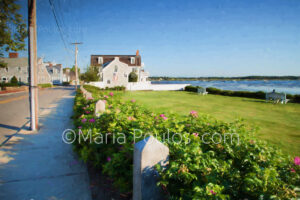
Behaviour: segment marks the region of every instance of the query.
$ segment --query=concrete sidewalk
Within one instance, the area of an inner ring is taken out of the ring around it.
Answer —
[[[90,200],[91,196],[89,184],[89,180],[87,170],[84,164],[78,160],[72,150],[72,146],[62,142],[62,134],[64,130],[73,127],[71,118],[74,98],[74,91],[70,91],[70,96],[65,96],[56,104],[49,106],[45,115],[40,117],[40,122],[42,125],[38,133],[32,134],[26,134],[26,131],[21,131],[5,144],[4,146],[0,147],[0,199],[11,200]]]

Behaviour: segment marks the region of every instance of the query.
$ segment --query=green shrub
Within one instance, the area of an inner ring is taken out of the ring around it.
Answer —
[[[138,78],[138,76],[135,72],[131,72],[129,75],[129,82],[137,82]]]
[[[11,84],[14,85],[18,85],[18,81],[16,77],[17,76],[13,76],[10,81]]]
[[[74,144],[74,149],[85,162],[89,162],[101,170],[114,181],[115,186],[123,192],[132,193],[133,146],[135,130],[141,130],[140,134],[144,136],[148,133],[154,134],[156,138],[169,147],[170,151],[169,166],[164,169],[157,165],[157,170],[160,175],[159,186],[165,191],[166,199],[290,199],[295,198],[295,187],[300,186],[300,166],[295,164],[290,157],[282,154],[280,150],[252,137],[254,132],[240,120],[230,123],[220,121],[208,116],[199,114],[194,111],[183,118],[173,114],[163,113],[154,113],[147,109],[138,105],[135,101],[122,101],[122,92],[113,92],[86,85],[85,89],[93,93],[94,100],[85,100],[79,90],[76,96],[74,107],[74,122],[77,132],[81,131]],[[204,144],[200,139],[208,140],[207,134],[219,133],[225,138],[226,133],[236,133],[239,138],[232,143]],[[100,98],[106,101],[106,111],[97,118],[94,117],[95,102]],[[97,133],[107,134],[107,144],[96,143]],[[126,134],[126,140],[124,144],[113,143],[115,137],[119,137],[120,133]],[[92,135],[92,142],[82,140],[78,142],[79,138],[86,137]],[[170,133],[169,138],[174,138],[178,140],[164,141],[165,133]],[[180,138],[174,133],[181,133],[184,137]],[[179,139],[183,139],[181,143],[177,143]]]
[[[42,84],[38,84],[38,87],[43,88],[48,88],[52,87],[52,84],[50,83],[46,83]]]
[[[197,86],[189,86],[191,85],[187,86],[184,88],[184,91],[193,92],[198,92],[198,88],[205,89],[203,87]]]
[[[65,86],[69,86],[70,84],[70,82],[63,82],[62,85]]]
[[[0,86],[2,90],[5,90],[6,87],[18,87],[21,85],[19,83],[15,84],[17,83],[8,83],[2,82],[4,83],[0,83]]]
[[[292,102],[296,103],[300,103],[300,95],[294,95],[292,99],[291,98]]]
[[[127,87],[123,86],[107,87],[104,89],[96,87],[89,85],[84,85],[83,87],[88,90],[90,90],[94,92],[107,90],[120,91],[124,91],[127,89],[125,88]]]

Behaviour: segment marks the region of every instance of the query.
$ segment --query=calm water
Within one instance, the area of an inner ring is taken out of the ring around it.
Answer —
[[[194,86],[211,87],[213,87],[225,90],[246,91],[261,91],[270,92],[274,89],[279,92],[284,92],[290,94],[300,94],[300,80],[265,80],[267,81],[262,80],[248,81],[244,80],[240,81],[221,81],[217,80],[219,81],[152,81],[153,84],[190,84]]]

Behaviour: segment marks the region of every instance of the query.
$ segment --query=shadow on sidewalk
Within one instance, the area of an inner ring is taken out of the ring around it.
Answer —
[[[4,144],[0,148],[0,199],[10,200],[27,199],[67,199],[90,200],[91,198],[88,173],[85,164],[78,160],[76,155],[73,153],[72,146],[62,141],[62,134],[64,130],[73,127],[72,122],[70,118],[73,112],[74,90],[68,92],[68,94],[62,97],[58,103],[56,108],[51,109],[51,114],[40,117],[41,129],[36,133],[25,131],[20,131]]]

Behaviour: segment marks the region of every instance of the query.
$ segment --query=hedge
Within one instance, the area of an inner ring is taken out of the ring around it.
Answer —
[[[49,88],[53,86],[51,83],[45,83],[43,84],[38,84],[38,87],[43,88]]]
[[[158,186],[164,191],[165,199],[296,199],[295,188],[300,186],[300,157],[292,158],[283,154],[279,149],[253,137],[253,130],[240,120],[230,123],[220,121],[208,116],[192,111],[183,118],[173,114],[165,113],[155,113],[148,109],[140,106],[135,100],[127,101],[123,100],[120,92],[104,91],[92,86],[84,86],[88,91],[93,93],[94,99],[87,101],[79,90],[76,95],[74,107],[74,123],[78,134],[73,145],[81,159],[92,164],[113,180],[115,186],[129,198],[132,193],[133,158],[134,136],[135,130],[142,130],[138,132],[143,136],[149,133],[154,134],[156,138],[168,146],[170,150],[169,165],[165,170],[157,164],[156,168],[160,175]],[[239,137],[239,142],[212,144],[205,144],[199,141],[207,134],[219,133],[223,136],[227,133],[236,133]],[[95,102],[99,99],[106,101],[106,111],[98,117],[94,117]],[[126,142],[121,144],[111,142],[122,133],[126,135]],[[96,142],[98,138],[97,133],[107,134],[107,142],[101,143]],[[167,141],[163,139],[168,131],[170,137],[176,140]],[[177,143],[180,138],[176,133],[180,133],[184,137],[181,143]],[[81,139],[91,135],[92,141],[85,141]]]
[[[88,90],[92,90],[93,92],[98,91],[110,90],[117,91],[125,91],[126,89],[126,87],[124,86],[106,87],[104,88],[99,88],[94,86],[88,85],[84,85],[84,88]]]
[[[248,98],[265,99],[266,93],[262,91],[253,92],[251,91],[240,91],[222,90],[217,88],[211,87],[206,88],[206,90],[209,94],[223,95],[226,96],[245,97]],[[300,95],[294,95],[288,94],[286,95],[287,99],[290,99],[290,102],[296,103],[300,103]],[[185,89],[185,91],[193,92],[197,92],[197,89],[202,87],[198,86],[186,86]]]
[[[2,90],[5,90],[6,87],[18,87],[22,85],[18,83],[6,83],[2,82],[1,84],[0,82],[0,86]]]

